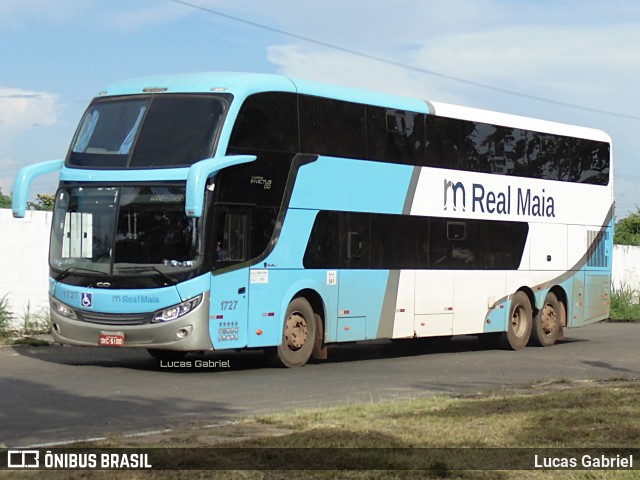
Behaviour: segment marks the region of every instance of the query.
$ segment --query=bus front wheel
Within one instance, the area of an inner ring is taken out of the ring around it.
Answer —
[[[507,331],[503,336],[503,343],[508,349],[519,350],[525,348],[529,341],[532,329],[532,307],[528,296],[523,291],[518,291],[513,295],[509,312]]]
[[[283,329],[282,342],[277,348],[277,363],[290,368],[295,367],[300,367],[306,364],[312,354],[316,337],[316,316],[309,302],[304,297],[296,297],[290,303],[286,311]]]
[[[563,314],[561,310],[562,306],[553,292],[550,292],[546,295],[543,307],[534,320],[531,337],[532,344],[545,347],[552,346],[560,336],[562,318]]]

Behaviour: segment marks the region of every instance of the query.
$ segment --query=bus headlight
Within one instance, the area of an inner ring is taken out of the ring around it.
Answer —
[[[67,318],[74,319],[78,319],[73,309],[65,304],[62,303],[55,299],[56,298],[51,297],[51,306],[52,310],[61,315]]]
[[[201,294],[189,300],[160,311],[155,314],[152,321],[154,323],[169,322],[181,317],[193,310],[202,302],[203,295]]]

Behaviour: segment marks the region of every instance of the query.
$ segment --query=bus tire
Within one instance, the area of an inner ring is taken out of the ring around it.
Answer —
[[[314,345],[316,341],[316,316],[309,302],[304,297],[296,297],[289,304],[286,311],[284,320],[282,340],[281,344],[277,347],[276,356],[277,363],[288,368],[301,367],[305,365],[313,353]]]
[[[507,320],[507,330],[503,337],[503,346],[508,349],[519,350],[526,347],[530,339],[532,327],[532,307],[528,296],[523,291],[518,291],[513,295],[509,312],[509,316]]]
[[[187,351],[175,351],[171,350],[151,349],[147,349],[147,352],[154,358],[158,360],[165,361],[175,361],[183,359],[188,353]]]
[[[545,297],[544,304],[534,319],[531,337],[531,341],[532,345],[547,347],[552,346],[560,336],[562,317],[562,307],[556,296],[553,292],[549,292]]]
[[[320,315],[314,314],[316,333],[314,346],[312,352],[312,358],[315,360],[327,360],[328,356],[328,352],[326,344],[324,342],[324,324]]]

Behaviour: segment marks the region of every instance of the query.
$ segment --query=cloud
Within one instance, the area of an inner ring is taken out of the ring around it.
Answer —
[[[35,127],[49,127],[58,123],[59,113],[61,108],[58,102],[58,96],[50,93],[33,91],[17,88],[0,87],[0,187],[5,194],[11,191],[14,177],[20,165],[19,161],[13,158],[9,152],[16,149],[17,139],[20,134]],[[23,151],[23,146],[18,148]]]
[[[607,25],[490,25],[470,31],[456,31],[415,38],[420,41],[408,47],[400,40],[389,39],[386,46],[366,53],[432,72],[508,90],[559,101],[635,115],[629,108],[628,99],[640,99],[635,84],[640,71],[640,24],[624,23],[611,23]],[[496,92],[474,87],[435,75],[423,74],[315,45],[296,42],[286,45],[273,45],[268,48],[268,59],[285,74],[406,94],[449,102],[470,104],[462,98],[496,97]],[[511,98],[500,93],[503,104]],[[604,85],[616,87],[603,89]]]
[[[375,91],[426,99],[438,99],[461,104],[464,100],[454,92],[446,91],[422,75],[381,62],[360,57],[356,57],[329,50],[319,50],[313,47],[298,45],[273,45],[267,48],[267,56],[269,61],[278,67],[279,73],[290,76],[328,83],[367,89]]]
[[[4,159],[0,158],[0,189],[3,194],[7,194],[11,193],[14,179],[15,173],[18,167],[18,161],[8,158]]]
[[[51,93],[30,91],[17,88],[6,88],[0,87],[0,132],[4,136],[8,134],[14,134],[35,126],[49,126],[55,124],[58,120],[58,112],[60,108],[57,95]]]
[[[66,21],[75,16],[86,7],[89,2],[79,2],[72,0],[0,0],[0,23],[8,24],[14,26],[25,23],[25,20],[35,17],[43,17],[50,21]]]
[[[640,41],[640,24],[621,25],[616,24],[608,26],[589,27],[545,26],[507,26],[474,33],[462,33],[434,38],[414,55],[413,61],[420,65],[428,65],[435,70],[444,71],[451,75],[466,78],[473,77],[480,81],[507,79],[521,83],[542,82],[546,84],[561,83],[568,85],[596,83],[601,87],[599,80],[603,75],[610,76],[612,72],[623,75],[636,76],[640,71],[640,51],[636,48]]]

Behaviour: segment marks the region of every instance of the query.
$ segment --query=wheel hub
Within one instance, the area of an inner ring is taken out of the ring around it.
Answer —
[[[513,331],[515,335],[519,337],[523,335],[526,327],[526,312],[523,306],[519,305],[514,311],[511,320],[513,327]]]
[[[308,335],[308,327],[305,318],[298,312],[293,312],[286,320],[284,334],[287,346],[292,350],[298,350],[306,343]]]
[[[541,322],[542,327],[545,333],[548,334],[554,330],[556,326],[557,322],[557,318],[555,310],[551,305],[545,305],[542,311]]]

